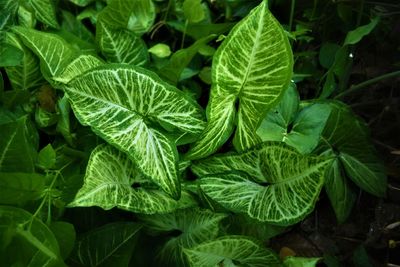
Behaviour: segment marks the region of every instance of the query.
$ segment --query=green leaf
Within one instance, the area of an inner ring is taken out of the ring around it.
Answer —
[[[284,226],[293,224],[302,220],[312,211],[324,182],[325,171],[332,159],[309,156],[304,156],[283,144],[279,143],[267,142],[257,149],[238,155],[223,155],[212,157],[196,167],[200,169],[204,166],[203,173],[208,171],[208,164],[216,159],[213,167],[213,172],[200,180],[200,187],[206,195],[229,210],[242,213],[247,213],[250,217],[261,221]],[[228,173],[227,169],[240,172],[238,173]],[[250,181],[245,175],[239,173],[245,173],[250,176]],[[217,165],[221,166],[219,172]]]
[[[197,23],[202,21],[205,17],[205,13],[201,3],[201,0],[185,0],[183,3],[183,11],[185,16],[189,23]]]
[[[0,16],[0,31],[7,30],[9,26],[15,25],[16,21],[16,15],[18,10],[19,4],[19,2],[14,0],[3,0],[1,1],[0,2],[0,11],[1,9]],[[0,42],[1,40],[1,35],[0,37]]]
[[[298,112],[299,106],[299,96],[295,88],[295,87],[290,86],[286,92],[278,106],[269,112],[261,124],[257,131],[262,141],[281,141],[297,149],[300,153],[305,154],[310,153],[318,144],[323,130],[330,113],[330,109],[329,106],[321,104],[313,104],[304,108]]]
[[[75,257],[84,266],[128,266],[129,261],[132,254],[132,251],[136,241],[138,233],[142,226],[140,224],[129,222],[117,222],[115,223],[107,224],[100,228],[95,229],[85,235],[82,239],[77,242],[76,247]],[[128,253],[120,253],[123,251]]]
[[[84,7],[88,5],[95,0],[68,0],[71,2],[75,4],[76,5],[81,6],[79,7]]]
[[[179,50],[172,55],[167,65],[160,69],[158,73],[160,77],[174,85],[176,85],[178,82],[184,69],[190,62],[202,46],[212,40],[217,36],[211,35],[203,38],[193,43],[190,47],[183,49]]]
[[[171,55],[171,51],[169,46],[167,44],[159,43],[153,46],[149,49],[148,50],[149,53],[153,54],[158,57],[161,58],[169,57]]]
[[[108,145],[100,145],[93,151],[89,160],[84,180],[84,184],[77,194],[73,202],[68,205],[70,207],[83,207],[98,206],[104,209],[108,210],[115,207],[133,212],[146,214],[163,213],[171,212],[176,209],[195,205],[194,201],[188,193],[183,192],[180,201],[172,199],[164,193],[150,185],[148,179],[143,176],[129,158],[123,153]]]
[[[213,34],[218,35],[224,34],[225,33],[231,29],[235,24],[236,23],[206,23],[190,24],[188,25],[183,22],[177,21],[168,21],[167,24],[168,25],[177,30],[183,33],[184,32],[189,36],[197,40]]]
[[[286,267],[316,267],[321,258],[309,258],[297,257],[289,256],[284,259],[283,264]]]
[[[219,222],[227,216],[224,214],[214,213],[208,210],[193,209],[185,210],[178,210],[173,213],[165,214],[161,215],[143,216],[140,217],[150,231],[154,234],[158,234],[161,232],[178,232],[178,235],[170,238],[163,246],[159,254],[159,261],[165,264],[170,264],[174,266],[180,265],[185,263],[185,257],[182,251],[185,248],[190,248],[205,241],[216,238],[219,232]]]
[[[57,222],[52,222],[49,227],[53,233],[58,242],[60,248],[60,252],[63,259],[66,260],[73,249],[75,244],[76,235],[74,227],[74,225],[70,223],[62,221],[55,221]]]
[[[322,66],[327,69],[329,69],[333,64],[335,60],[335,57],[336,53],[340,48],[340,46],[336,44],[327,42],[327,43],[322,44],[319,54],[319,61],[321,65]]]
[[[51,144],[49,144],[41,150],[38,155],[38,161],[37,165],[42,169],[47,170],[54,168],[56,161],[56,153]]]
[[[67,83],[71,80],[77,76],[78,76],[89,70],[102,65],[105,64],[101,60],[94,56],[90,55],[84,55],[86,54],[82,55],[81,55],[75,59],[64,69],[62,73],[53,78],[53,80],[63,83]]]
[[[7,67],[6,72],[14,90],[24,90],[33,89],[43,84],[44,80],[39,67],[39,60],[30,50],[25,47],[15,34],[9,33],[7,35],[7,43],[14,46],[20,52],[22,52],[22,61],[17,65],[13,67]]]
[[[24,116],[16,120],[1,125],[0,140],[0,171],[5,172],[26,172],[30,173],[34,172],[34,163],[36,160],[36,148],[33,140],[36,136],[37,132],[30,129],[28,117]]]
[[[275,105],[288,85],[292,74],[292,68],[293,62],[291,49],[285,33],[279,23],[268,10],[267,2],[263,1],[258,7],[236,25],[218,49],[213,58],[212,75],[212,86],[210,100],[207,108],[208,112],[208,123],[199,141],[195,143],[187,155],[187,159],[198,159],[212,154],[229,138],[232,127],[231,123],[233,118],[235,103],[239,103],[237,118],[237,127],[233,142],[236,149],[242,151],[259,143],[259,139],[255,132],[266,112]],[[229,99],[230,101],[221,101],[221,99]]]
[[[146,46],[142,39],[131,32],[127,30],[123,29],[114,29],[103,23],[98,22],[96,30],[96,37],[98,45],[102,54],[106,57],[108,62],[113,63],[125,63],[139,66],[147,64],[148,59],[148,54]]]
[[[336,151],[348,177],[357,185],[364,190],[376,196],[384,196],[386,191],[387,183],[384,166],[379,159],[375,150],[371,143],[367,127],[365,123],[355,116],[347,106],[337,101],[327,102],[331,109],[331,115],[322,134],[325,142],[325,150],[333,148]]]
[[[342,164],[338,158],[332,162],[332,164],[327,171],[325,185],[325,189],[329,198],[331,204],[333,208],[337,219],[339,223],[343,223],[347,219],[351,212],[356,200],[357,195],[351,187],[344,173]],[[333,151],[329,151],[329,153],[333,154]]]
[[[275,266],[281,266],[279,259],[273,251],[265,248],[247,237],[241,236],[225,236],[218,239],[206,242],[189,249],[184,248],[183,252],[187,255],[190,266],[197,267],[222,266],[250,266],[254,267]]]
[[[25,45],[31,49],[33,53],[37,55],[40,59],[41,63],[41,69],[46,78],[50,78],[57,75],[61,73],[66,66],[76,57],[76,51],[63,39],[57,35],[49,33],[42,32],[31,29],[20,27],[14,27],[13,30],[21,39]]]
[[[65,266],[61,259],[58,245],[55,237],[46,225],[26,211],[18,208],[7,206],[0,206],[0,239],[4,242],[0,251],[0,257],[4,266],[13,266],[16,262],[20,266]]]
[[[5,43],[1,45],[0,50],[0,67],[11,67],[20,65],[22,61],[23,57],[23,52],[19,49],[15,47],[12,45]]]
[[[62,15],[63,19],[61,27],[61,29],[72,34],[81,39],[81,41],[84,41],[93,43],[94,39],[94,36],[92,32],[86,28],[86,26],[80,21],[71,13],[64,10],[62,10]]]
[[[198,134],[203,130],[202,109],[182,92],[162,81],[152,73],[143,69],[126,65],[114,65],[110,64],[93,69],[71,80],[64,88],[66,94],[70,101],[76,116],[82,124],[91,126],[94,132],[119,149],[127,153],[135,162],[143,173],[149,177],[175,199],[179,199],[180,191],[177,169],[177,148],[168,137],[167,131],[174,131]],[[164,129],[157,126],[161,125]]]
[[[23,206],[29,201],[39,199],[45,188],[45,178],[41,175],[34,173],[7,172],[6,172],[0,172],[0,203],[3,204]]]
[[[353,45],[359,42],[365,36],[366,36],[371,33],[374,28],[376,27],[380,20],[380,17],[376,17],[372,19],[371,18],[371,22],[365,25],[359,27],[347,33],[346,38],[344,42],[344,45]]]
[[[150,29],[154,22],[156,14],[155,11],[155,7],[152,0],[138,0],[134,1],[118,0],[112,0],[108,2],[108,6],[100,12],[98,16],[98,21],[118,29],[126,29],[135,33],[138,35],[141,35],[145,33]]]
[[[56,127],[56,131],[62,134],[63,138],[64,137],[68,144],[72,146],[73,144],[74,137],[71,132],[70,115],[71,108],[67,98],[64,96],[58,100],[57,104],[57,108],[59,113],[59,117],[58,122]]]
[[[58,29],[60,27],[57,21],[56,15],[56,11],[55,2],[52,0],[29,0],[29,2],[33,9],[36,17],[38,20],[51,27],[54,28]]]
[[[30,8],[23,5],[20,5],[18,9],[18,18],[19,26],[23,26],[29,28],[35,28],[36,26],[37,21],[35,15],[34,16],[34,11]]]

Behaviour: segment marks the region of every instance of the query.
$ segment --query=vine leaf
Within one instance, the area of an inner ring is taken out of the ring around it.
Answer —
[[[83,207],[98,206],[106,210],[108,210],[115,207],[133,212],[146,214],[163,213],[170,212],[178,208],[182,208],[192,206],[195,202],[188,193],[183,192],[181,199],[178,201],[172,199],[167,195],[153,186],[149,185],[149,181],[139,172],[137,168],[127,156],[110,145],[100,145],[93,150],[89,160],[83,186],[78,192],[74,199],[68,206],[71,207]]]
[[[260,267],[269,266],[273,267],[282,266],[277,256],[273,251],[266,249],[255,241],[245,236],[225,236],[218,239],[212,240],[198,245],[192,248],[184,248],[183,250],[186,255],[191,266],[201,267],[216,266],[249,266]]]
[[[73,79],[67,84],[62,87],[70,101],[76,116],[82,124],[91,126],[94,132],[119,149],[127,153],[135,162],[143,173],[149,177],[165,191],[175,199],[179,199],[180,193],[180,183],[178,179],[177,165],[178,155],[175,144],[168,137],[168,132],[180,132],[192,134],[198,134],[204,129],[203,114],[201,108],[192,100],[174,87],[162,81],[151,72],[134,66],[113,64],[109,64],[92,69]]]
[[[44,73],[45,78],[50,79],[63,71],[66,66],[77,56],[78,52],[62,38],[56,34],[41,32],[36,30],[18,26],[13,27],[13,31],[20,37],[24,44],[32,50],[32,52],[38,56],[41,62],[41,68],[43,75]]]
[[[149,58],[146,46],[142,39],[131,32],[127,30],[123,29],[115,29],[104,23],[98,22],[96,29],[96,39],[99,47],[102,53],[107,59],[108,62],[113,63],[125,63],[134,65],[141,66],[146,64]]]
[[[205,157],[216,151],[230,136],[232,127],[235,105],[238,101],[237,125],[233,143],[237,150],[243,151],[259,143],[259,139],[255,132],[266,112],[275,105],[288,85],[292,74],[292,68],[293,62],[291,49],[285,33],[279,23],[268,10],[267,1],[263,1],[259,6],[252,10],[250,14],[236,25],[218,49],[213,58],[212,75],[212,87],[210,97],[210,102],[208,106],[208,124],[200,138],[186,155],[188,159],[197,159]],[[227,99],[225,102],[220,99]]]
[[[265,222],[285,226],[299,222],[313,210],[324,182],[325,171],[332,159],[328,158],[308,156],[303,156],[293,149],[281,143],[270,143],[266,142],[258,149],[238,155],[225,155],[212,157],[205,161],[212,162],[215,157],[216,165],[212,167],[214,174],[209,174],[200,180],[200,187],[206,195],[227,209],[235,212],[246,213],[252,218]],[[218,173],[217,164],[222,165]],[[260,181],[262,173],[264,182]],[[247,171],[252,169],[259,169],[255,171]],[[231,173],[225,171],[230,168]],[[208,167],[206,163],[201,166]]]
[[[144,222],[148,231],[153,234],[158,234],[164,232],[178,231],[179,235],[170,238],[163,246],[159,254],[159,261],[164,263],[175,264],[179,263],[184,265],[185,261],[185,257],[182,251],[182,248],[189,248],[208,240],[216,238],[219,232],[219,222],[228,215],[211,212],[208,210],[202,210],[195,208],[197,209],[192,209],[178,210],[172,213],[157,215],[145,216],[141,216],[142,221]]]

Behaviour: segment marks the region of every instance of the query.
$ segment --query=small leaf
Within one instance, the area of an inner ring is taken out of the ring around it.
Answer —
[[[205,17],[205,13],[201,3],[201,0],[185,0],[183,3],[183,11],[186,18],[189,22],[190,23],[197,23],[202,21]]]
[[[340,49],[340,46],[336,44],[327,42],[329,43],[325,43],[321,46],[319,54],[319,61],[321,65],[322,66],[327,69],[329,69],[333,64],[335,60],[335,56],[336,52]]]
[[[223,214],[214,213],[208,210],[193,209],[178,210],[173,213],[165,214],[161,215],[143,216],[140,217],[150,232],[154,234],[158,234],[161,232],[168,232],[177,231],[178,235],[170,238],[163,246],[159,254],[159,261],[164,264],[168,263],[175,266],[185,263],[185,258],[182,249],[186,248],[190,248],[205,241],[216,238],[219,232],[219,222],[227,216]]]
[[[88,233],[81,239],[77,243],[75,247],[76,249],[74,258],[78,260],[83,266],[127,266],[129,262],[138,233],[142,226],[140,224],[129,222],[118,222],[114,223],[108,224],[100,228],[95,229]],[[128,249],[127,253],[121,253],[122,250]]]
[[[31,201],[39,199],[45,188],[45,178],[41,175],[34,173],[7,172],[0,172],[0,203],[3,204],[23,206],[29,201]]]
[[[316,267],[321,258],[309,258],[297,257],[289,256],[284,259],[283,264],[286,267]]]
[[[163,58],[168,57],[171,55],[171,51],[169,46],[167,44],[159,43],[153,46],[149,49],[148,48],[148,52],[160,58]]]
[[[101,145],[94,149],[89,160],[83,186],[78,192],[73,201],[67,206],[72,207],[83,207],[98,206],[106,210],[108,210],[115,207],[133,212],[149,214],[170,212],[178,208],[193,206],[195,202],[188,193],[183,192],[180,201],[174,200],[153,186],[149,185],[149,181],[138,171],[136,166],[132,162],[125,154],[108,145]]]
[[[56,153],[51,144],[49,144],[41,150],[38,155],[38,161],[37,165],[42,169],[47,170],[51,169],[55,166],[56,160]]]
[[[380,18],[378,17],[374,17],[376,18],[371,19],[371,22],[365,25],[359,27],[347,33],[346,40],[345,38],[344,45],[353,45],[359,42],[365,36],[366,36],[371,33],[374,28],[376,27],[380,20]]]
[[[275,266],[281,266],[279,259],[273,251],[268,249],[263,248],[263,247],[247,237],[241,236],[224,236],[224,237],[214,240],[206,242],[189,249],[185,248],[183,250],[186,255],[187,255],[190,266],[197,267],[222,266],[250,266],[254,267]]]

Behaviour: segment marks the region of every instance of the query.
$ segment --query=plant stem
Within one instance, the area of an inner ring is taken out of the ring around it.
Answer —
[[[292,31],[293,20],[295,7],[296,1],[297,0],[292,0],[291,3],[290,17],[289,20],[289,29],[288,27],[289,32]]]
[[[387,79],[398,76],[400,76],[400,70],[396,71],[388,73],[382,75],[363,82],[356,85],[351,86],[350,88],[343,92],[335,96],[334,99],[338,99],[348,95],[358,90],[373,84],[381,81]]]

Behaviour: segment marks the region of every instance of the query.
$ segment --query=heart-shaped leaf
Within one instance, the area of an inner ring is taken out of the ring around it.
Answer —
[[[98,206],[104,209],[108,210],[115,207],[133,212],[146,214],[163,213],[170,212],[178,208],[185,208],[196,204],[188,193],[183,192],[180,201],[173,200],[167,195],[153,186],[149,185],[149,180],[139,172],[137,168],[127,156],[110,145],[100,145],[94,149],[89,160],[83,186],[78,192],[74,200],[67,206],[72,207],[79,207]]]
[[[149,177],[175,199],[179,199],[180,191],[177,169],[177,149],[168,136],[168,131],[174,131],[192,134],[199,134],[203,129],[203,116],[201,108],[181,91],[162,81],[152,73],[141,68],[125,65],[110,64],[98,67],[76,77],[63,87],[77,117],[82,124],[91,126],[94,132],[119,149],[127,153],[136,163],[143,173]]]
[[[285,33],[281,26],[269,11],[267,1],[263,1],[259,6],[252,10],[250,14],[236,25],[218,49],[213,58],[212,75],[212,86],[208,111],[208,125],[199,139],[187,154],[188,159],[199,159],[211,154],[217,150],[231,135],[235,113],[235,106],[238,101],[237,127],[233,142],[236,149],[242,151],[259,143],[259,139],[255,133],[261,122],[261,119],[270,108],[274,106],[288,85],[292,74],[292,68],[293,62],[291,49]]]
[[[199,169],[204,167],[202,173],[208,173],[207,164],[216,160],[212,170],[215,174],[209,174],[200,180],[200,186],[206,195],[229,210],[245,213],[258,220],[285,226],[295,223],[301,220],[312,211],[324,183],[325,169],[333,159],[310,156],[304,156],[292,149],[281,143],[264,143],[259,149],[236,155],[223,155],[210,158],[196,166]],[[229,173],[228,170],[240,172],[238,173]],[[219,172],[217,164],[221,166]],[[250,181],[246,175],[250,175]]]

